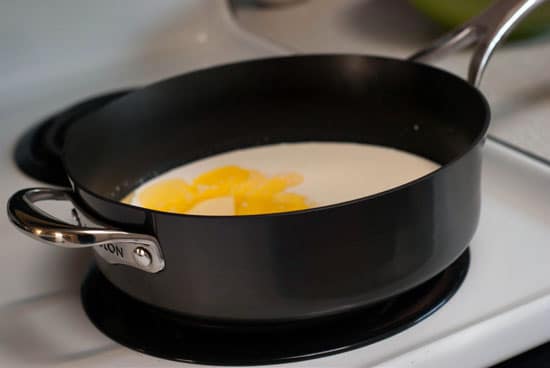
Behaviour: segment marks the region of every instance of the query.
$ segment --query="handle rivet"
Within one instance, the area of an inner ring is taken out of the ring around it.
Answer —
[[[142,247],[136,247],[133,252],[133,256],[136,263],[142,267],[147,267],[151,265],[152,261],[152,259],[151,255],[147,250]]]

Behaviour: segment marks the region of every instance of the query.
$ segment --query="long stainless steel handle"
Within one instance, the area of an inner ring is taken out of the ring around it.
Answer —
[[[468,81],[475,86],[479,86],[485,69],[495,49],[506,37],[517,23],[537,7],[548,0],[498,0],[482,13],[439,39],[427,48],[412,55],[409,60],[426,62],[472,45],[476,45],[469,67],[468,76]]]
[[[75,205],[73,193],[70,189],[35,188],[18,191],[8,200],[8,217],[23,233],[33,238],[48,244],[68,248],[74,248],[93,247],[97,254],[111,264],[124,264],[147,272],[154,273],[161,271],[164,267],[164,262],[157,239],[149,235],[125,232],[120,230],[97,226],[89,227],[82,226],[78,212],[74,212],[79,222],[78,226],[61,221],[35,206],[34,202],[50,200],[61,200],[68,201]],[[90,220],[90,215],[85,217]]]

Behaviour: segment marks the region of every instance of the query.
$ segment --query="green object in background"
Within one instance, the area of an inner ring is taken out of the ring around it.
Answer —
[[[453,28],[465,22],[469,19],[479,14],[492,3],[492,0],[409,0],[416,8],[439,24],[446,28]],[[510,39],[520,39],[534,36],[550,29],[550,3],[540,6],[521,22],[512,33]]]

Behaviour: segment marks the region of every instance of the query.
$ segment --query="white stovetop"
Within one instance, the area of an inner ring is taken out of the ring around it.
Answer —
[[[14,166],[11,156],[16,138],[37,120],[66,105],[96,93],[142,84],[198,67],[281,52],[276,46],[260,41],[236,27],[221,0],[130,0],[110,1],[60,0],[45,2],[27,0],[0,4],[0,51],[0,70],[5,78],[0,86],[0,206],[4,207],[10,194],[21,188],[42,185],[22,175]],[[424,322],[400,334],[362,349],[322,359],[291,364],[287,366],[328,367],[363,367],[375,365],[393,367],[425,366],[472,367],[488,365],[550,339],[550,272],[546,264],[550,256],[550,190],[550,168],[489,142],[486,150],[483,183],[483,211],[479,230],[472,244],[472,264],[467,280],[456,296],[441,310]],[[187,365],[158,359],[133,352],[114,343],[95,330],[85,316],[79,304],[78,289],[90,258],[86,252],[56,249],[44,246],[18,233],[2,213],[0,217],[3,250],[0,259],[0,367],[52,366],[83,367],[121,366],[138,367],[179,367]],[[521,100],[529,110],[520,107],[519,120],[539,121],[539,114],[548,104],[535,97]],[[273,29],[274,22],[265,20],[266,29]],[[303,24],[305,29],[314,29],[311,21]],[[534,78],[532,83],[539,85],[544,78]],[[487,84],[494,80],[488,75]]]

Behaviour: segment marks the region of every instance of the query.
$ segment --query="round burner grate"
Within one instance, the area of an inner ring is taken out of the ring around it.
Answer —
[[[123,90],[94,97],[74,105],[54,115],[39,123],[24,134],[17,143],[14,155],[17,166],[25,173],[33,178],[50,184],[64,186],[69,186],[69,182],[62,163],[61,155],[66,131],[70,124],[100,108],[110,102],[130,92],[132,90]]]
[[[251,365],[281,363],[325,356],[361,347],[388,337],[406,329],[428,317],[445,304],[455,293],[465,278],[468,269],[470,257],[467,249],[451,266],[425,283],[405,293],[367,308],[334,316],[305,321],[258,325],[230,324],[192,319],[145,304],[127,295],[114,286],[94,267],[89,273],[82,286],[81,295],[85,311],[98,329],[117,342],[140,352],[172,360],[204,364],[223,365]]]

